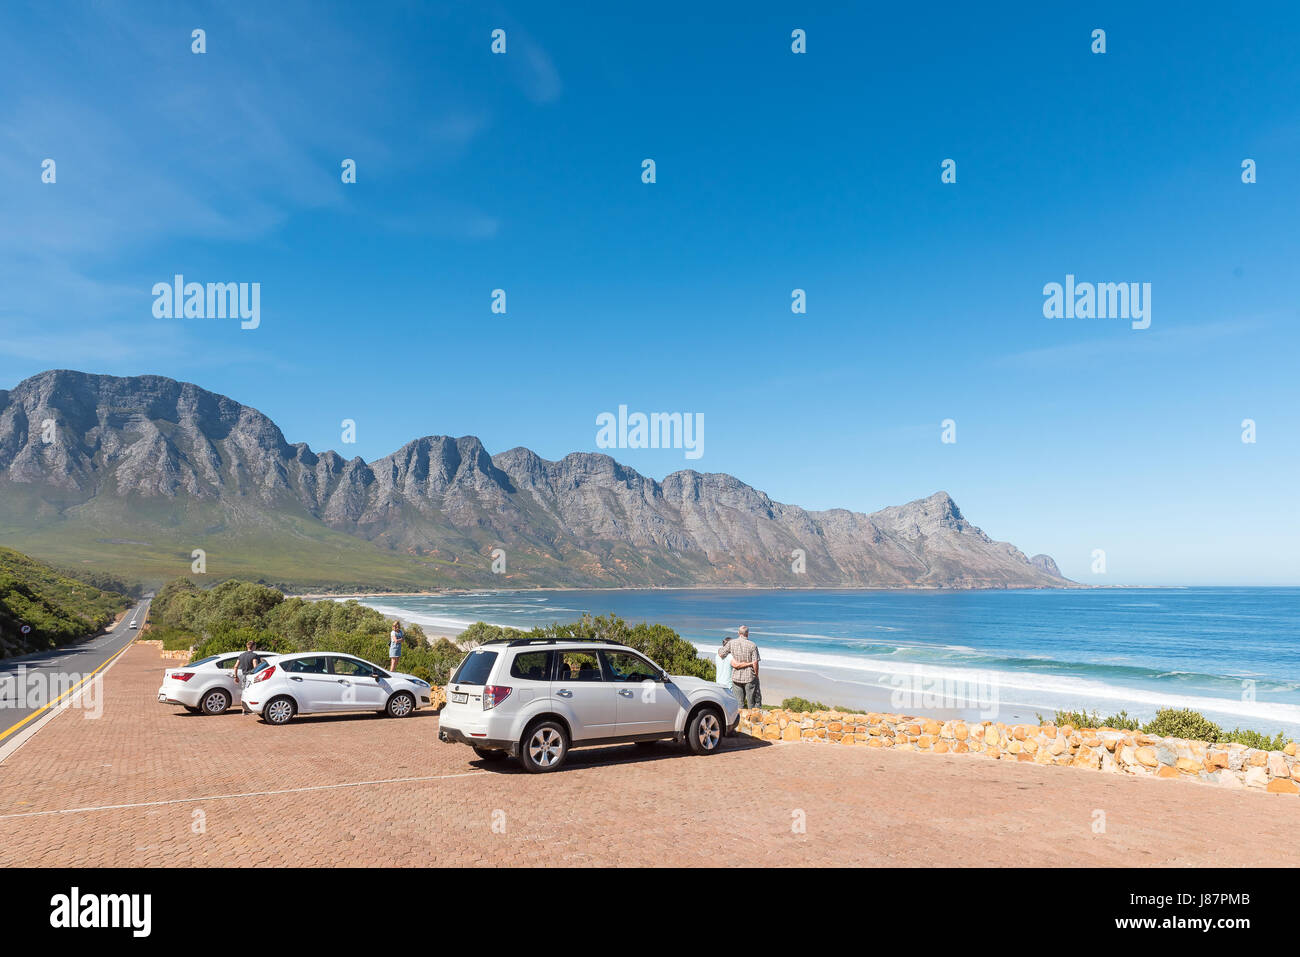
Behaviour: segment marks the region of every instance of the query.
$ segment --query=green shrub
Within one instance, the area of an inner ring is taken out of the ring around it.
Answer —
[[[489,624],[481,620],[471,625],[457,636],[457,640],[462,648],[468,649],[489,641],[509,640],[523,637],[525,632],[517,629]]]
[[[1144,733],[1158,736],[1200,740],[1213,743],[1219,740],[1222,733],[1222,729],[1199,713],[1190,709],[1165,708],[1158,710],[1153,720],[1141,728]]]
[[[1060,726],[1069,725],[1076,728],[1112,728],[1118,730],[1139,730],[1139,722],[1127,715],[1126,710],[1122,710],[1117,714],[1103,717],[1094,709],[1091,713],[1084,711],[1069,711],[1057,710],[1051,723]],[[1042,714],[1035,714],[1040,724],[1046,723]]]
[[[1271,738],[1264,734],[1251,730],[1243,730],[1238,728],[1230,732],[1223,734],[1219,740],[1223,743],[1238,743],[1261,750],[1278,751],[1283,750],[1290,741],[1281,731]]]
[[[833,710],[827,705],[800,697],[791,697],[783,700],[780,706],[781,709],[793,712],[808,713],[806,712],[828,711]]]

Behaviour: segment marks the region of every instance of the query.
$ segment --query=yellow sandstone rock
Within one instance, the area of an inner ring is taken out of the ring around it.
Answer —
[[[1155,748],[1147,746],[1143,746],[1138,748],[1135,754],[1136,760],[1143,765],[1150,767],[1156,767],[1159,763]]]
[[[1285,778],[1274,778],[1267,783],[1265,790],[1269,793],[1286,793],[1291,794],[1300,793],[1300,787],[1292,780]]]

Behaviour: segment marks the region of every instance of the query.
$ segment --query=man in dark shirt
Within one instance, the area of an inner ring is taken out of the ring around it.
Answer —
[[[261,660],[260,656],[254,649],[254,642],[250,640],[246,645],[246,651],[239,656],[234,671],[234,679],[237,685],[241,682],[242,678],[246,677],[254,671],[257,663]]]

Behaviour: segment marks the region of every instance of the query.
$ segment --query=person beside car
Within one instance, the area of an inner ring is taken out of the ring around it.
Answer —
[[[234,671],[235,680],[238,685],[242,677],[246,677],[256,670],[262,660],[255,649],[255,641],[249,640],[246,644],[246,649],[237,660]]]

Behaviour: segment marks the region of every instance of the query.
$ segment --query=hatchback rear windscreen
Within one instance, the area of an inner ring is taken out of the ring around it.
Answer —
[[[497,658],[497,651],[475,650],[468,655],[461,664],[452,678],[452,683],[458,683],[476,685],[484,685],[488,678]]]

